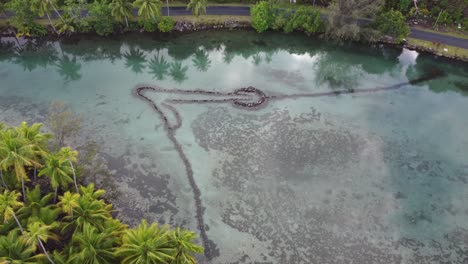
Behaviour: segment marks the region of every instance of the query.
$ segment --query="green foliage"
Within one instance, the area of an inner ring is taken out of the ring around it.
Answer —
[[[116,253],[123,258],[121,264],[128,264],[151,263],[168,263],[174,259],[177,252],[175,248],[171,244],[171,243],[167,226],[159,227],[157,223],[148,224],[146,220],[142,220],[140,224],[134,229],[126,230],[122,238],[122,244]]]
[[[400,42],[406,37],[410,34],[410,29],[407,23],[405,18],[400,11],[395,10],[391,10],[387,12],[380,14],[377,18],[375,22],[376,28],[382,33],[390,36],[394,38],[398,42]]]
[[[299,7],[296,11],[290,19],[289,19],[284,27],[284,31],[288,33],[297,30],[303,30],[309,34],[318,32],[323,29],[323,24],[322,20],[320,16],[320,12],[312,8],[308,7]]]
[[[46,29],[42,26],[36,23],[34,20],[36,16],[35,12],[33,12],[31,8],[32,4],[32,0],[12,0],[6,4],[6,8],[8,8],[16,14],[11,19],[12,25],[17,28],[19,36],[25,35],[26,36],[43,36],[47,33]]]
[[[197,236],[194,232],[177,227],[174,231],[170,233],[169,239],[176,249],[175,257],[172,263],[175,264],[196,264],[196,261],[192,254],[200,254],[204,251],[202,247],[195,244],[193,240],[196,240]]]
[[[111,14],[117,21],[121,22],[125,22],[127,27],[129,26],[128,22],[128,18],[129,18],[133,17],[133,13],[132,10],[133,6],[132,5],[129,1],[125,0],[113,0],[109,5],[111,9]]]
[[[115,21],[112,15],[112,9],[109,4],[104,1],[106,0],[98,0],[90,5],[89,14],[93,27],[93,28],[98,35],[104,36],[108,36],[114,32],[115,25]]]
[[[59,34],[64,34],[69,35],[75,32],[76,30],[76,20],[68,15],[69,14],[65,14],[63,17],[63,20],[58,20],[55,25]]]
[[[251,8],[251,15],[252,27],[258,32],[263,32],[265,31],[272,26],[275,19],[274,18],[274,10],[273,5],[269,2],[265,1],[261,1],[255,5]]]
[[[294,13],[292,9],[282,9],[278,10],[271,28],[275,30],[280,30],[284,29],[286,25],[293,15]]]
[[[146,32],[155,32],[157,28],[157,23],[153,20],[145,20],[141,21],[140,19],[139,23],[143,28]]]
[[[205,14],[206,12],[206,7],[208,3],[208,1],[206,0],[190,0],[190,1],[187,5],[187,10],[192,10],[192,14],[196,16],[198,16],[201,14]]]
[[[409,10],[412,3],[412,0],[400,0],[399,5],[399,10],[403,13],[409,12],[407,11]]]
[[[145,21],[151,20],[155,22],[157,21],[157,20],[161,15],[161,2],[158,0],[136,0],[133,4],[133,6],[138,8],[138,16],[140,20]]]
[[[158,30],[162,32],[171,32],[174,27],[176,23],[177,22],[173,19],[169,17],[163,17],[158,23]]]
[[[21,236],[19,230],[12,230],[5,236],[0,236],[0,263],[18,263],[31,264],[42,263],[44,260],[44,254],[35,254],[35,250],[29,245],[25,241]]]
[[[66,146],[52,152],[48,149],[51,139],[51,135],[40,132],[41,124],[29,125],[23,122],[19,127],[11,128],[0,124],[0,175],[2,179],[0,190],[0,263],[19,263],[30,264],[47,263],[67,264],[100,263],[104,264],[121,263],[153,263],[196,264],[195,255],[203,252],[203,248],[195,244],[196,234],[190,231],[181,229],[171,230],[166,226],[161,227],[154,223],[149,225],[144,219],[134,230],[112,217],[112,205],[107,203],[102,199],[106,191],[95,188],[94,184],[68,189],[72,182],[73,164],[77,162],[77,152]],[[36,181],[31,175],[34,168],[41,168],[39,175],[50,175],[50,181]],[[58,204],[53,201],[54,193],[47,193],[51,188],[57,190],[61,187]],[[19,185],[18,175],[23,175],[25,179],[32,179],[24,185]],[[24,187],[26,191],[24,196],[18,191]],[[166,70],[169,66],[164,62]]]

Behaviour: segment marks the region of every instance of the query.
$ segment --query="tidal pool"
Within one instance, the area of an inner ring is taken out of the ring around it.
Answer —
[[[196,230],[207,252],[199,259],[203,263],[467,263],[468,257],[468,65],[410,51],[379,46],[334,45],[302,36],[238,31],[226,32],[205,32],[167,38],[132,35],[108,40],[93,38],[63,42],[24,42],[6,38],[0,41],[0,121],[17,126],[21,121],[46,122],[48,108],[54,101],[64,101],[85,118],[80,134],[66,141],[79,149],[89,141],[99,144],[100,173],[85,176],[87,181],[96,181],[107,190],[120,218],[133,225],[142,218]]]

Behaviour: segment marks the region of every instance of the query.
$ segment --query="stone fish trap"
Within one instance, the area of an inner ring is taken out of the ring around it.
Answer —
[[[269,96],[259,89],[254,87],[241,88],[237,89],[232,92],[221,92],[205,90],[196,90],[166,89],[158,86],[144,85],[140,85],[133,89],[133,94],[137,97],[147,102],[159,115],[162,120],[168,137],[174,145],[176,150],[184,165],[189,183],[193,193],[196,211],[197,226],[199,230],[203,246],[205,248],[204,255],[208,261],[219,255],[219,251],[213,241],[208,238],[203,216],[204,210],[201,199],[201,192],[194,178],[192,166],[185,153],[181,145],[175,136],[176,130],[182,126],[182,119],[180,114],[172,104],[230,103],[233,107],[251,110],[255,110],[266,105],[269,101],[285,99],[321,97],[326,96],[337,96],[343,94],[362,94],[380,92],[399,89],[408,85],[412,85],[444,77],[445,73],[436,67],[431,68],[426,68],[422,77],[390,86],[359,89],[348,89],[317,93],[302,93],[287,95],[273,95]],[[177,98],[164,100],[160,105],[144,94],[149,91],[157,93],[161,93],[180,96],[187,95],[195,96],[197,95],[211,98],[213,99],[183,99]],[[162,107],[166,108],[174,114],[176,120],[176,124],[171,124]]]

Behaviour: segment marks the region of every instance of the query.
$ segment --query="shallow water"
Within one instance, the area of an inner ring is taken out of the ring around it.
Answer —
[[[49,105],[54,101],[64,101],[85,118],[80,135],[67,142],[78,147],[92,140],[101,145],[100,154],[116,186],[112,200],[122,219],[133,224],[144,218],[198,230],[207,249],[201,263],[466,263],[468,256],[468,104],[468,65],[421,54],[413,51],[392,49],[379,46],[337,46],[299,36],[232,31],[195,33],[174,38],[160,39],[132,35],[113,40],[87,39],[76,42],[21,43],[21,48],[15,47],[12,39],[3,39],[0,48],[0,121],[15,125],[22,121],[45,122]],[[110,189],[109,177],[96,176],[102,187]],[[139,97],[134,88],[152,85],[153,89],[142,89]],[[250,86],[259,90],[243,91],[237,89]]]

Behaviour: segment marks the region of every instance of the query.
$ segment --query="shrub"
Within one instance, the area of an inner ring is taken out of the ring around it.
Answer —
[[[176,23],[175,20],[169,17],[164,17],[159,21],[158,26],[159,31],[164,32],[171,32],[174,27]]]
[[[271,27],[275,30],[281,30],[285,27],[288,22],[288,21],[293,15],[293,14],[292,10],[288,9],[286,10],[279,10],[275,17],[275,18]]]
[[[296,11],[292,17],[287,23],[284,28],[284,32],[291,32],[298,29],[303,30],[309,34],[319,32],[323,27],[323,23],[320,16],[320,12],[316,10],[309,7],[299,7]]]
[[[143,27],[146,32],[155,32],[158,26],[156,22],[152,20],[143,20],[139,22]]]
[[[273,7],[271,3],[264,1],[262,1],[253,6],[251,10],[251,15],[252,25],[254,29],[258,32],[263,32],[273,25],[274,18],[273,11],[274,13]]]
[[[465,18],[463,21],[462,26],[463,30],[468,31],[468,18]]]
[[[412,1],[413,0],[400,0],[399,4],[399,8],[402,13],[406,13],[409,9],[411,5]]]
[[[410,29],[406,22],[405,18],[400,11],[394,10],[393,9],[385,13],[380,14],[377,18],[375,23],[378,30],[382,33],[386,35],[392,36],[397,42],[397,43],[401,42],[404,38],[410,34]]]
[[[15,26],[18,30],[18,35],[28,35],[33,34],[33,28],[31,27],[35,27],[38,25],[34,21],[35,15],[31,9],[31,4],[29,0],[12,0],[11,2],[7,3],[5,7],[9,9],[15,13],[11,20],[13,26]]]
[[[93,27],[97,34],[102,36],[106,36],[111,34],[114,32],[114,28],[116,24],[115,20],[111,14],[111,9],[109,5],[104,1],[95,1],[91,6],[89,12],[92,21]]]

